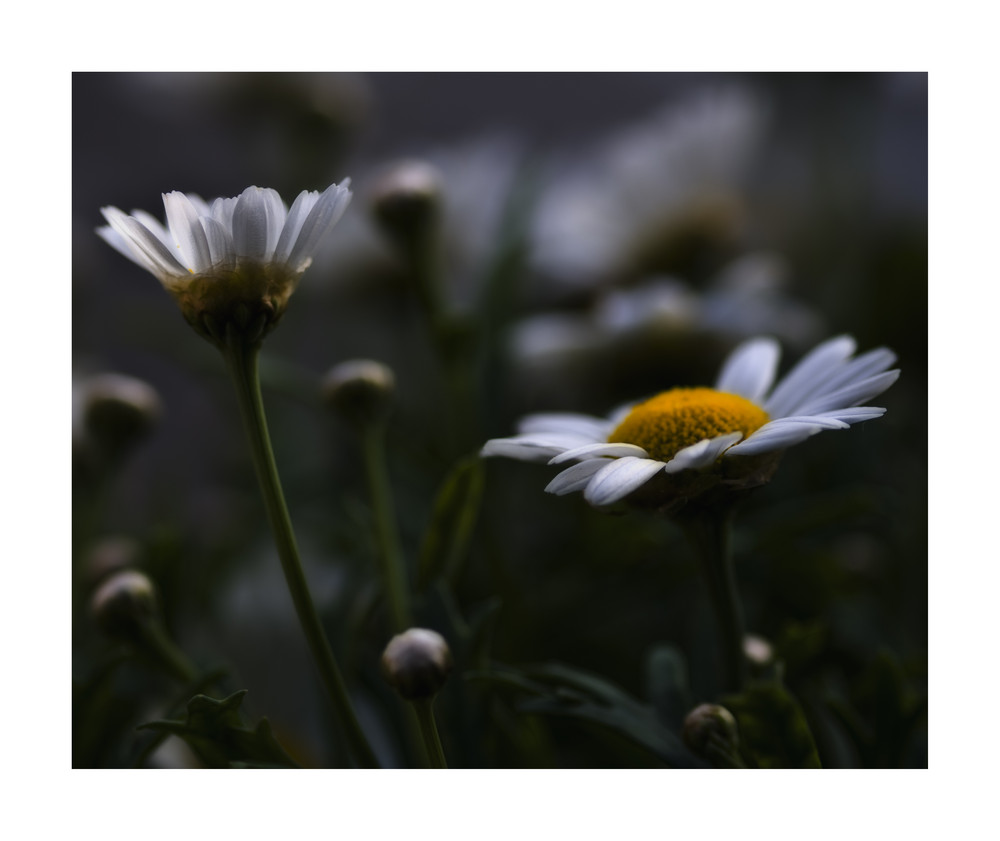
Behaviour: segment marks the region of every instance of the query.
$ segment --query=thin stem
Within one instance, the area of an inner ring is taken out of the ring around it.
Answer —
[[[745,630],[744,617],[736,583],[731,546],[732,512],[729,508],[704,512],[693,516],[686,524],[688,535],[701,557],[701,563],[719,626],[722,648],[724,690],[734,691],[742,689],[747,677],[747,664],[743,649]]]
[[[385,461],[384,428],[380,423],[372,423],[362,430],[364,458],[371,498],[376,520],[376,525],[383,579],[388,599],[394,631],[399,634],[412,626],[412,619],[407,572],[398,536],[391,490]]]
[[[199,673],[183,653],[173,642],[159,623],[155,622],[144,627],[142,631],[142,641],[147,651],[153,655],[169,673],[182,683],[191,684],[197,680]]]
[[[347,736],[351,752],[358,763],[365,767],[378,767],[377,761],[359,723],[340,671],[326,637],[305,577],[270,443],[260,389],[258,373],[258,346],[248,346],[237,339],[226,344],[223,353],[236,388],[241,412],[255,467],[285,578],[298,618],[325,687]]]
[[[424,699],[411,702],[417,717],[427,754],[430,761],[430,767],[444,769],[448,768],[439,736],[433,711],[433,699]]]

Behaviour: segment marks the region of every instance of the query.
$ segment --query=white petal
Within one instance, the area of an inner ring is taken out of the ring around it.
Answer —
[[[227,229],[213,217],[205,216],[199,220],[205,233],[210,252],[211,264],[215,266],[231,264],[235,261],[235,253],[231,235]]]
[[[886,348],[877,348],[859,356],[845,364],[834,376],[825,383],[823,391],[831,391],[855,381],[859,381],[889,369],[896,362],[896,354]],[[814,398],[818,396],[818,392],[814,394]]]
[[[276,246],[274,260],[282,262],[286,262],[294,244],[302,228],[302,225],[319,198],[319,193],[315,191],[303,191],[295,199],[288,213]]]
[[[211,216],[218,221],[232,236],[233,228],[233,217],[239,198],[218,198],[213,201],[211,208]]]
[[[726,457],[735,456],[752,455],[784,449],[795,444],[799,443],[824,430],[823,425],[801,422],[783,424],[771,423],[762,427],[744,441],[732,447],[724,453]]]
[[[150,213],[142,210],[133,209],[130,214],[135,218],[149,230],[155,234],[172,254],[175,248],[176,243],[170,233],[164,225]]]
[[[705,439],[695,444],[680,450],[675,455],[665,466],[665,472],[673,474],[685,469],[699,469],[714,463],[718,456],[742,438],[742,432],[737,431],[710,439]]]
[[[724,364],[715,386],[718,391],[739,395],[757,404],[761,404],[767,392],[772,386],[780,354],[780,347],[775,340],[768,338],[757,338],[743,343],[732,352]]]
[[[571,433],[595,442],[606,441],[608,435],[614,427],[610,422],[604,419],[586,415],[566,413],[546,413],[526,416],[518,423],[518,431],[524,433],[549,432]]]
[[[482,457],[502,456],[530,462],[547,462],[555,455],[568,449],[557,440],[540,437],[518,436],[508,438],[492,439],[486,442],[480,452]]]
[[[832,392],[826,392],[810,400],[798,410],[799,414],[805,415],[831,411],[842,408],[849,408],[868,400],[880,394],[890,387],[898,378],[900,371],[896,369],[870,377],[843,387]]]
[[[234,248],[237,255],[254,260],[262,260],[266,258],[268,239],[268,207],[263,190],[251,185],[240,196],[233,211],[232,226]]]
[[[96,233],[117,251],[142,268],[147,271],[156,271],[154,266],[143,254],[137,254],[133,247],[129,243],[120,233],[109,226],[103,226],[96,229]]]
[[[350,201],[352,194],[348,188],[349,178],[340,185],[333,184],[321,195],[303,223],[297,238],[292,247],[287,262],[295,270],[304,269],[321,243],[322,239],[343,214]]]
[[[856,344],[851,336],[841,336],[822,343],[802,359],[778,384],[774,391],[764,404],[764,408],[772,418],[801,413],[800,409],[806,399],[839,369],[842,364],[855,352]]]
[[[582,490],[588,485],[593,475],[607,465],[608,461],[602,458],[594,458],[577,463],[562,471],[546,486],[545,491],[558,495],[563,495]]]
[[[551,459],[550,464],[559,464],[573,459],[603,457],[614,457],[619,458],[629,456],[642,458],[648,455],[644,449],[632,444],[613,442],[604,442],[583,445],[567,450]]]
[[[261,194],[265,204],[267,223],[267,244],[265,256],[270,259],[273,255],[286,221],[287,210],[278,192],[270,188],[261,189]]]
[[[596,506],[608,505],[623,498],[645,483],[664,468],[664,463],[656,460],[628,456],[613,460],[598,471],[587,485],[584,495],[586,500]]]
[[[207,237],[199,219],[197,210],[183,193],[175,191],[162,195],[170,232],[175,244],[179,248],[184,264],[195,272],[206,271],[212,264],[212,258]]]
[[[174,276],[183,276],[188,274],[187,270],[177,261],[171,253],[157,237],[137,220],[112,207],[107,207],[100,210],[111,226],[123,239],[143,266],[162,279],[165,275]]]
[[[849,424],[832,414],[822,413],[792,416],[777,419],[761,427],[761,430],[768,426],[782,426],[792,424],[806,424],[819,426],[825,429],[845,429],[849,427]]]
[[[852,407],[843,409],[819,413],[811,417],[824,417],[835,418],[849,424],[879,418],[885,414],[886,409],[878,407]]]

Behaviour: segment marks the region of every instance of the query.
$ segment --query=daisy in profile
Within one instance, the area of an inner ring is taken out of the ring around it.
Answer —
[[[221,352],[236,390],[242,419],[278,555],[294,608],[355,763],[369,768],[379,764],[362,729],[321,622],[306,579],[275,462],[265,415],[259,379],[259,355],[263,339],[280,320],[299,280],[332,227],[341,218],[352,196],[346,179],[321,193],[302,191],[288,208],[275,190],[250,186],[238,196],[206,202],[197,196],[174,191],[163,195],[167,225],[142,210],[128,215],[113,206],[100,210],[109,224],[96,232],[108,243],[158,279],[176,301],[189,324]]]
[[[238,196],[206,202],[196,195],[174,191],[163,195],[167,225],[142,210],[134,210],[130,216],[114,206],[100,209],[108,224],[96,232],[118,251],[157,277],[178,303],[188,323],[204,337],[220,347],[233,332],[251,342],[260,340],[278,322],[299,280],[332,227],[340,219],[350,201],[349,178],[332,185],[323,192],[302,191],[288,208],[276,190],[250,186]]]
[[[884,347],[854,357],[857,343],[848,335],[825,341],[803,358],[778,384],[774,383],[780,352],[777,342],[769,338],[754,338],[738,346],[727,359],[713,387],[675,388],[617,411],[607,418],[573,414],[536,414],[521,420],[518,436],[489,440],[481,451],[484,456],[504,456],[527,461],[542,461],[563,468],[545,489],[559,495],[582,491],[587,502],[602,507],[624,500],[660,508],[715,493],[746,489],[768,481],[783,450],[822,431],[845,429],[855,423],[880,417],[886,409],[861,405],[888,389],[900,373],[891,367],[897,357]]]
[[[675,388],[619,410],[606,419],[576,414],[538,414],[523,419],[517,436],[490,440],[482,449],[483,456],[505,456],[528,461],[542,461],[562,468],[545,490],[558,495],[580,491],[593,506],[607,506],[621,501],[676,516],[700,559],[718,621],[722,662],[722,689],[739,690],[747,679],[746,635],[741,604],[736,587],[730,539],[734,505],[745,491],[769,481],[784,450],[826,430],[841,430],[859,422],[880,417],[886,409],[862,405],[887,390],[898,377],[894,353],[883,347],[855,356],[856,342],[847,335],[823,342],[803,358],[779,383],[774,384],[780,349],[776,340],[756,337],[738,346],[725,362],[713,388]]]

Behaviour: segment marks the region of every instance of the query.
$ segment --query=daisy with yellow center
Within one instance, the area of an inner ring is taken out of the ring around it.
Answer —
[[[333,226],[341,218],[350,201],[349,178],[339,184],[332,184],[324,192],[302,191],[288,208],[276,190],[250,186],[237,197],[215,199],[208,203],[196,195],[175,191],[163,194],[166,226],[145,211],[133,210],[130,216],[114,206],[100,209],[108,224],[96,232],[119,252],[157,277],[178,303],[187,321],[205,338],[221,346],[232,329],[252,342],[261,339],[277,324],[301,276]]]
[[[855,423],[880,417],[886,409],[859,405],[889,389],[900,373],[891,367],[897,357],[884,347],[854,357],[857,343],[847,335],[824,342],[807,355],[772,389],[781,350],[775,340],[757,337],[738,346],[724,364],[714,388],[676,388],[616,412],[608,419],[576,414],[536,414],[522,419],[517,436],[490,440],[481,451],[484,456],[501,456],[568,466],[548,484],[546,491],[561,495],[582,490],[587,501],[596,506],[606,506],[629,497],[658,477],[677,477],[673,487],[690,496],[720,480],[743,487],[759,483],[762,457],[773,456],[825,429],[844,429]]]

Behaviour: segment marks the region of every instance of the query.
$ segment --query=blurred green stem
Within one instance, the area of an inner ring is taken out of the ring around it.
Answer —
[[[422,735],[430,763],[430,767],[444,769],[448,767],[441,743],[433,711],[433,698],[413,701],[412,705],[418,719]]]
[[[375,516],[383,580],[388,600],[394,633],[401,633],[412,626],[412,620],[407,572],[398,536],[393,502],[385,458],[385,426],[379,422],[369,423],[361,432],[366,472]]]
[[[181,683],[190,684],[195,682],[199,676],[199,672],[170,638],[160,622],[155,621],[147,624],[142,627],[141,643],[144,650],[150,654],[164,669]]]
[[[747,664],[743,649],[745,630],[744,617],[736,583],[731,544],[733,513],[730,507],[721,507],[692,514],[684,523],[686,532],[700,558],[719,627],[722,649],[724,691],[737,691],[743,688],[747,678]]]
[[[258,372],[259,345],[249,345],[236,336],[224,345],[223,354],[236,389],[255,467],[288,589],[311,652],[341,724],[345,728],[351,752],[358,763],[364,767],[378,767],[378,763],[359,723],[340,671],[328,642],[306,580],[280,482],[269,437],[261,395]]]

